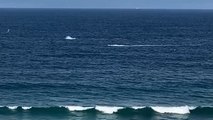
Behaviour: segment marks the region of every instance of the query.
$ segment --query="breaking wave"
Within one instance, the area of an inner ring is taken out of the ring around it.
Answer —
[[[70,36],[66,36],[65,39],[70,40],[75,40],[76,38]]]
[[[79,112],[98,113],[106,114],[127,115],[146,115],[165,114],[180,114],[199,115],[213,115],[213,107],[191,107],[187,106],[173,107],[162,107],[158,106],[148,107],[123,107],[103,106],[88,107],[78,106],[66,106],[46,107],[31,107],[11,106],[6,106],[4,107],[0,107],[0,114],[21,113],[32,113],[39,114],[37,113],[44,114],[50,114],[54,113],[61,114],[66,114],[74,112]]]
[[[170,44],[162,45],[161,44],[157,45],[145,44],[141,45],[143,44],[134,45],[122,44],[108,44],[108,47],[178,47],[183,46],[181,47],[186,46],[195,47],[200,46],[202,46],[198,44],[198,45],[191,44],[187,45],[174,45]]]
[[[111,44],[107,46],[112,47],[171,47],[174,46],[172,47],[177,46],[181,46],[179,45],[129,45],[115,44]]]

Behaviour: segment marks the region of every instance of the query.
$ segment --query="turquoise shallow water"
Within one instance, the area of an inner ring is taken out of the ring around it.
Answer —
[[[0,107],[0,117],[3,119],[21,119],[25,120],[44,119],[51,119],[108,120],[150,119],[154,120],[159,119],[196,120],[205,119],[212,119],[213,93],[213,49],[212,51],[213,44],[212,40],[213,36],[213,11],[209,10],[116,10],[50,9],[0,9]]]

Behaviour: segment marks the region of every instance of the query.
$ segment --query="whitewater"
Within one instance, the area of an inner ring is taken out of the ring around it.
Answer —
[[[27,111],[29,111],[35,109],[43,109],[43,111],[47,111],[53,109],[58,109],[55,111],[60,111],[60,109],[66,109],[70,111],[71,112],[80,112],[92,110],[94,109],[95,110],[101,112],[105,114],[114,114],[119,112],[120,111],[128,110],[129,109],[134,111],[135,110],[141,110],[152,109],[153,111],[154,112],[164,114],[189,114],[194,112],[195,111],[199,110],[205,112],[205,109],[209,109],[209,114],[213,113],[213,107],[197,107],[187,106],[169,107],[157,106],[143,107],[139,106],[125,107],[105,106],[96,106],[92,107],[78,106],[59,106],[39,107],[35,107],[17,106],[4,106],[0,107],[0,109],[2,112],[4,108],[6,111],[6,109],[14,111],[20,109]]]

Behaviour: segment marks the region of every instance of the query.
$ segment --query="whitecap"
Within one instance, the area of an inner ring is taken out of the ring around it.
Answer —
[[[67,37],[64,39],[71,40],[77,39],[75,38],[70,36],[66,36]]]
[[[9,109],[14,110],[18,108],[18,106],[8,106]]]
[[[186,114],[190,113],[190,109],[192,109],[192,107],[185,106],[175,107],[161,107],[157,106],[155,107],[151,107],[153,110],[159,113],[166,113],[181,114]]]
[[[138,109],[142,109],[147,107],[144,106],[134,106],[130,108],[137,110]]]
[[[101,112],[108,114],[112,114],[116,112],[121,109],[123,109],[123,107],[117,107],[103,106],[96,106],[95,109]]]
[[[142,44],[134,45],[129,45],[125,44],[127,45],[123,44],[110,44],[107,46],[112,47],[170,47],[181,46],[179,45],[151,45],[147,44],[141,45]]]
[[[123,47],[127,45],[125,45],[113,44],[112,45],[108,45],[108,46],[113,47]]]
[[[28,110],[32,108],[33,107],[22,107],[23,110]]]
[[[69,109],[71,111],[82,111],[90,109],[94,108],[93,107],[89,107],[77,106],[65,106],[65,108]]]

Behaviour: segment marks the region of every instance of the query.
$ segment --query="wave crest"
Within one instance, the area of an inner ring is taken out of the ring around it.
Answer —
[[[147,45],[149,44],[142,45],[138,44],[140,45],[131,45],[117,44],[110,44],[107,46],[112,47],[170,47],[181,46],[179,45]]]
[[[160,107],[156,106],[158,107],[151,107],[153,110],[159,113],[167,113],[182,114],[187,114],[191,112],[189,111],[195,108],[193,107],[184,106],[176,107]]]
[[[65,39],[70,40],[75,40],[76,38],[70,36],[66,36]]]
[[[103,106],[96,106],[95,109],[102,112],[107,114],[111,114],[116,112],[121,109],[123,109],[123,107],[117,107]]]
[[[4,113],[12,111],[13,113],[16,112],[26,112],[37,113],[48,114],[52,112],[55,113],[60,113],[79,112],[83,112],[81,111],[88,112],[94,112],[95,110],[95,113],[100,112],[104,114],[116,114],[120,115],[125,114],[151,114],[149,115],[156,114],[190,114],[197,115],[202,114],[209,115],[213,115],[213,107],[191,107],[187,106],[171,107],[152,106],[150,107],[142,107],[138,106],[134,107],[125,107],[107,106],[97,106],[93,107],[75,106],[65,106],[47,107],[30,107],[22,106],[24,107],[18,106],[8,106],[4,107],[0,107],[0,114],[4,114]]]
[[[65,106],[65,108],[66,108],[70,111],[84,111],[89,109],[93,109],[93,107],[89,107],[77,106]],[[62,105],[62,107],[63,107],[63,106]]]

